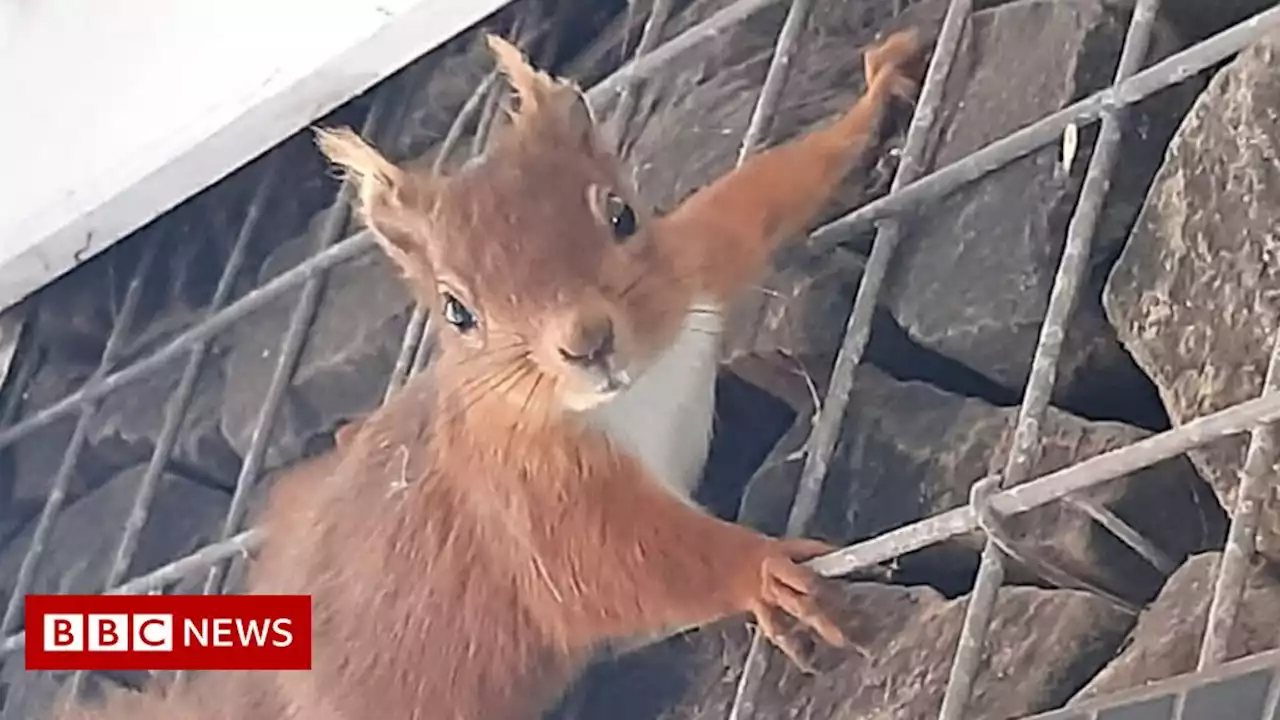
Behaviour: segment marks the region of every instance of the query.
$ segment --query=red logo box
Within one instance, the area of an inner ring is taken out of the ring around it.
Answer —
[[[27,670],[149,670],[310,670],[312,663],[311,597],[303,595],[156,595],[136,596],[114,595],[26,595],[25,600],[25,663]]]

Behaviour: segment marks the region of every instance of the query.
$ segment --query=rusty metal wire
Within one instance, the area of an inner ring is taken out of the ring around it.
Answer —
[[[250,436],[249,446],[242,462],[220,537],[224,540],[239,531],[248,507],[250,492],[258,478],[272,432],[275,417],[290,381],[322,294],[325,275],[310,278],[304,285],[291,315],[288,327],[276,356],[276,362]],[[327,210],[317,239],[318,249],[323,250],[338,240],[347,225],[350,212],[349,204],[352,188],[350,180],[344,178],[336,199]],[[204,594],[218,593],[228,566],[216,563],[210,570],[202,589]],[[361,132],[369,137],[385,115],[385,103],[381,99],[371,107]]]
[[[823,484],[853,387],[854,374],[869,341],[872,317],[881,287],[900,236],[898,221],[888,221],[879,228],[874,247],[862,275],[828,387],[812,432],[805,445],[805,460],[787,521],[786,534],[793,536],[802,534],[816,511]],[[929,63],[890,193],[921,173],[927,142],[942,100],[946,79],[950,72],[971,7],[971,0],[952,0]],[[754,632],[728,717],[732,720],[748,718],[754,714],[754,699],[763,680],[767,665],[765,641],[759,632]],[[784,27],[775,56],[789,54],[799,34],[793,11]],[[763,92],[754,117],[767,118],[768,114],[759,111],[767,103],[775,103],[782,90],[779,82],[771,94]],[[771,65],[771,74],[785,74],[787,61]],[[748,136],[743,142],[744,153],[754,141]],[[772,85],[766,78],[765,90]]]
[[[164,590],[174,584],[196,576],[217,564],[252,554],[260,547],[265,536],[262,530],[252,529],[240,533],[226,540],[206,545],[192,553],[121,585],[104,591],[108,595],[143,595]],[[21,651],[25,646],[25,630],[4,638],[0,645],[0,657]]]
[[[1258,425],[1280,421],[1280,393],[1270,393],[1188,422],[1176,428],[1108,452],[992,495],[989,503],[1003,517],[1030,511],[1099,484],[1128,475],[1212,442],[1246,432]],[[976,514],[972,506],[961,506],[885,533],[805,563],[821,576],[840,577],[979,529]],[[242,554],[252,553],[265,539],[261,530],[253,529],[221,542],[209,544],[192,554],[112,590],[108,594],[145,594],[204,571],[211,565]],[[23,648],[22,632],[0,642],[0,656]]]
[[[1174,429],[1157,434],[1118,449],[1097,455],[1064,468],[991,495],[988,501],[994,511],[1005,517],[1026,512],[1102,483],[1133,473],[1222,438],[1246,432],[1257,425],[1280,421],[1280,392],[1252,399],[1185,423]],[[972,506],[964,505],[881,534],[809,562],[808,566],[826,577],[845,576],[857,570],[890,560],[978,529],[977,514]],[[983,480],[1000,477],[992,474]]]
[[[1173,54],[1128,78],[1025,127],[892,193],[887,194],[818,229],[810,238],[811,249],[817,251],[835,246],[851,234],[869,227],[878,219],[897,215],[949,194],[954,190],[1058,139],[1069,125],[1082,125],[1098,120],[1104,112],[1130,106],[1170,86],[1180,83],[1222,61],[1276,29],[1280,24],[1280,6],[1275,6],[1192,46]]]
[[[225,541],[240,530],[248,510],[251,493],[259,478],[274,426],[274,420],[290,383],[322,296],[326,275],[321,274],[311,278],[303,285],[276,357],[276,361],[250,436],[250,442],[241,465],[219,539]],[[344,178],[334,201],[324,212],[324,218],[316,240],[317,250],[322,251],[336,243],[347,229],[350,217],[350,202],[355,188],[349,178]],[[365,118],[361,131],[364,136],[371,137],[382,133],[387,120],[387,97],[384,93],[376,99]],[[205,595],[221,593],[230,562],[221,561],[210,566],[201,590]],[[174,683],[183,682],[187,674],[180,671],[174,674]]]
[[[53,528],[53,523],[65,500],[68,486],[86,441],[90,425],[97,411],[97,403],[83,405],[71,437],[34,530],[30,544],[24,556],[3,616],[0,620],[0,633],[8,633],[15,628],[20,618],[25,596],[34,577]],[[160,243],[154,238],[148,238],[140,260],[128,285],[124,299],[115,320],[115,324],[106,342],[98,368],[91,377],[90,381],[101,377],[110,371],[122,350],[135,317],[145,284],[145,279],[157,254]]]
[[[1276,429],[1273,425],[1259,425],[1252,430],[1239,485],[1236,490],[1236,502],[1225,548],[1220,559],[1208,616],[1208,620],[1198,659],[1197,670],[1205,670],[1224,662],[1228,652],[1228,641],[1242,602],[1250,561],[1255,552],[1260,506],[1265,495],[1275,481]],[[1275,395],[1280,389],[1280,326],[1274,329],[1273,347],[1262,389],[1262,396]]]
[[[1038,457],[1041,428],[1057,378],[1058,364],[1066,330],[1076,308],[1079,293],[1089,261],[1092,240],[1109,186],[1119,147],[1122,117],[1109,108],[1102,113],[1102,124],[1079,195],[1077,206],[1069,223],[1066,241],[1040,332],[1004,471],[998,482],[1001,486],[1016,485],[1029,476]],[[961,720],[968,705],[999,589],[1005,574],[1005,553],[989,538],[982,553],[975,583],[968,601],[962,627],[938,720]],[[1122,82],[1138,70],[1145,57],[1160,0],[1137,0],[1115,74],[1115,82]]]
[[[140,534],[147,521],[158,482],[168,462],[184,420],[209,348],[209,340],[195,344],[165,409],[164,421],[138,488],[104,584],[105,588],[114,588],[122,581],[132,562]],[[254,235],[268,200],[276,184],[279,160],[268,160],[264,175],[249,204],[247,212],[209,304],[208,315],[216,312],[224,306],[234,290],[234,285],[246,258],[249,242]],[[86,675],[82,670],[72,674],[70,689],[72,695],[80,694]]]
[[[751,154],[758,150],[766,134],[771,128],[776,112],[776,108],[787,83],[791,63],[799,49],[798,41],[807,24],[812,8],[812,0],[793,0],[778,35],[770,64],[756,104],[750,117],[748,126],[742,138],[737,161],[738,166]]]
[[[650,53],[659,40],[666,22],[670,15],[672,7],[671,0],[654,0],[653,4],[634,53],[634,57],[642,57]],[[616,129],[616,143],[619,154],[623,152],[626,146],[626,127],[630,120],[634,109],[636,84],[639,78],[634,76],[623,82],[619,92],[619,99],[612,111],[612,121]]]
[[[619,68],[588,91],[588,99],[594,106],[602,106],[609,95],[623,92],[634,80],[652,75],[683,54],[702,43],[712,40],[731,26],[780,0],[739,0],[730,4],[646,54],[638,56],[628,63]]]

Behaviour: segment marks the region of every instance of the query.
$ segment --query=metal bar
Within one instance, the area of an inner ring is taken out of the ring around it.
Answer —
[[[869,341],[872,318],[882,285],[901,235],[899,224],[891,221],[881,225],[877,232],[874,247],[863,272],[832,372],[831,379],[814,428],[805,446],[806,456],[788,521],[788,533],[801,533],[816,510],[825,476],[838,439],[841,425],[852,392],[855,372]],[[922,173],[925,149],[942,100],[945,85],[971,12],[972,0],[951,0],[928,67],[898,166],[889,193],[895,193]]]
[[[1188,422],[1179,427],[1099,455],[993,495],[989,500],[993,509],[1005,517],[1033,510],[1085,489],[1130,474],[1222,438],[1243,433],[1260,424],[1280,421],[1280,392],[1255,398]],[[872,566],[979,529],[973,507],[963,506],[930,517],[810,561],[806,565],[827,578],[847,575],[860,568]],[[142,594],[165,587],[204,570],[214,563],[256,550],[265,538],[262,529],[252,529],[223,542],[209,544],[194,553],[113,590],[109,594]],[[0,642],[0,655],[22,648],[21,633]]]
[[[862,275],[827,390],[813,430],[805,445],[805,459],[787,522],[786,533],[792,537],[803,534],[815,511],[853,387],[854,374],[869,341],[871,321],[881,286],[901,234],[897,221],[889,221],[879,229],[873,250]],[[944,90],[972,5],[971,0],[951,0],[930,61],[890,192],[915,178],[922,170],[924,152],[942,100]],[[779,37],[773,62],[753,115],[752,128],[767,125],[780,95],[788,63],[809,9],[806,3],[798,9],[794,4]],[[768,659],[763,638],[758,631],[754,631],[728,717],[733,720],[751,717],[755,710],[754,701],[764,677]],[[740,164],[757,142],[749,128],[738,159]]]
[[[8,308],[0,312],[0,393],[5,387],[6,382],[14,368],[14,362],[18,347],[30,324],[28,320],[31,304],[23,303]]]
[[[216,564],[236,557],[249,555],[261,546],[264,536],[260,529],[252,529],[223,541],[209,544],[190,554],[120,586],[106,591],[106,595],[142,595],[160,591],[173,584],[194,576]],[[25,632],[19,632],[5,638],[0,644],[0,657],[20,651],[25,647]]]
[[[426,323],[429,314],[425,305],[416,302],[402,337],[402,342],[387,383],[382,400],[383,405],[402,387],[409,377],[415,354],[426,331]]]
[[[465,102],[449,128],[432,165],[432,172],[437,174],[441,172],[456,147],[460,142],[467,125],[482,108],[487,95],[496,84],[501,75],[498,70],[491,70],[482,80]]]
[[[739,166],[761,147],[765,132],[772,126],[778,104],[789,75],[790,63],[798,49],[799,39],[807,23],[812,7],[810,0],[793,0],[776,40],[772,58],[746,130],[743,135],[735,165]],[[758,629],[753,628],[741,675],[735,689],[735,695],[728,714],[729,720],[754,717],[756,708],[755,701],[768,666],[768,657],[763,638]]]
[[[108,588],[116,586],[124,577],[132,561],[139,535],[147,520],[156,484],[171,454],[209,347],[209,340],[204,340],[196,343],[166,409],[165,419],[137,492],[105,584]],[[248,244],[256,229],[266,202],[275,184],[279,162],[271,162],[267,167],[263,178],[248,207],[246,215],[210,302],[208,314],[216,312],[224,306],[229,298],[247,254]]]
[[[1273,670],[1270,680],[1270,684],[1267,698],[1264,704],[1265,709],[1262,718],[1265,720],[1273,720],[1279,716],[1280,710],[1280,670]]]
[[[30,544],[24,556],[3,616],[0,620],[0,633],[7,633],[16,626],[20,618],[24,597],[34,576],[53,528],[53,523],[65,500],[67,487],[86,440],[90,424],[97,410],[97,403],[82,406],[71,437],[34,530]],[[129,332],[140,300],[146,277],[159,249],[158,239],[148,237],[148,242],[131,279],[114,326],[106,342],[98,368],[87,382],[91,382],[109,372],[123,348],[125,335]]]
[[[1066,241],[1043,321],[1000,486],[1016,485],[1029,476],[1038,455],[1041,428],[1057,377],[1058,363],[1067,327],[1077,305],[1078,293],[1087,268],[1097,221],[1110,186],[1112,171],[1119,149],[1122,118],[1109,109],[1102,114],[1102,124],[1068,229]],[[969,702],[999,589],[1005,575],[1005,554],[989,538],[982,552],[975,584],[967,602],[962,628],[939,714],[939,720],[961,720]],[[1122,82],[1140,68],[1147,52],[1150,34],[1160,0],[1137,0],[1117,66],[1115,82]]]
[[[742,139],[737,160],[738,165],[757,150],[773,123],[777,106],[789,76],[790,65],[799,47],[798,39],[806,27],[812,8],[812,0],[793,0],[777,38],[771,61],[759,96]]]
[[[1280,392],[1243,402],[1221,411],[1192,420],[1176,428],[1096,456],[992,495],[989,501],[992,508],[1003,517],[1028,511],[1107,481],[1132,473],[1222,438],[1248,431],[1258,424],[1280,421]],[[823,576],[842,576],[862,568],[885,562],[928,546],[979,529],[974,508],[966,505],[943,512],[813,560],[807,563]]]
[[[672,7],[671,0],[654,0],[651,10],[634,53],[634,57],[642,57],[651,52],[661,36],[662,30],[670,14]],[[622,83],[618,102],[611,114],[617,129],[617,145],[620,153],[625,143],[625,127],[634,109],[635,97],[635,87],[638,77],[631,77]]]
[[[426,328],[429,314],[426,306],[416,302],[406,327],[401,345],[391,372],[383,399],[383,404],[405,383],[416,365],[414,361],[426,336]],[[500,74],[495,70],[488,73],[464,103],[452,122],[433,162],[432,173],[440,173],[453,149],[460,141],[465,127],[482,107],[486,98],[493,91]]]
[[[325,277],[321,275],[309,279],[303,287],[277,355],[276,363],[250,437],[250,443],[243,460],[220,536],[223,541],[238,531],[248,507],[249,493],[257,479],[267,449],[276,413],[287,389],[320,300]],[[325,249],[340,238],[349,220],[352,182],[344,178],[334,202],[327,211],[318,240],[318,250]],[[360,131],[367,137],[375,133],[386,112],[385,100],[380,98],[371,108]],[[228,565],[218,563],[211,568],[202,589],[203,595],[218,593]]]
[[[1235,506],[1226,544],[1218,565],[1206,628],[1199,654],[1197,670],[1206,670],[1225,661],[1228,651],[1228,641],[1242,602],[1250,561],[1256,550],[1256,539],[1261,502],[1274,477],[1276,456],[1275,441],[1276,427],[1269,425],[1260,425],[1252,429],[1240,483],[1236,491]],[[1270,395],[1280,391],[1280,331],[1273,340],[1273,347],[1261,394]]]
[[[1166,553],[1108,508],[1089,499],[1081,497],[1068,497],[1064,501],[1088,515],[1132,549],[1163,574],[1167,576],[1176,570],[1178,563]]]
[[[592,87],[588,92],[588,99],[595,106],[601,106],[610,94],[619,93],[634,80],[653,75],[662,69],[667,63],[677,59],[684,53],[701,44],[713,40],[728,28],[780,0],[737,0],[648,53],[637,56]]]
[[[26,387],[38,367],[39,354],[29,342],[20,337],[21,344],[28,347],[18,354],[16,371],[11,370],[11,374],[7,374],[3,385],[0,389],[3,393],[3,401],[0,405],[0,427],[8,427],[18,414]],[[33,324],[28,326],[32,330],[37,330],[34,325],[37,315],[36,308],[32,306],[30,319]],[[39,302],[38,297],[33,297],[32,302]],[[22,335],[30,335],[26,330]]]
[[[1276,6],[1175,54],[1124,80],[1029,125],[893,193],[885,195],[818,229],[810,238],[811,249],[817,251],[836,246],[851,234],[867,227],[880,218],[896,215],[934,200],[1058,139],[1069,125],[1093,123],[1106,111],[1130,106],[1161,90],[1194,76],[1267,35],[1280,25],[1280,6]]]
[[[847,233],[937,198],[1057,139],[1067,125],[1095,121],[1104,109],[1128,106],[1202,71],[1264,36],[1280,23],[1279,5],[1172,56],[1119,84],[1072,105],[978,151],[878,199],[819,229],[808,241],[814,248],[837,245]],[[1,448],[87,403],[139,379],[183,353],[198,340],[219,334],[244,316],[275,300],[289,289],[374,249],[374,240],[367,229],[311,257],[227,306],[225,310],[197,325],[129,367],[91,383],[14,426],[0,431]],[[593,104],[601,102],[625,75],[648,75],[689,47],[712,38],[725,27],[778,0],[742,0],[722,10],[641,58],[622,68],[592,88],[587,95]]]
[[[204,340],[195,344],[165,410],[165,418],[137,491],[105,583],[105,588],[113,588],[122,581],[132,562],[141,532],[147,521],[159,479],[167,465],[209,349],[209,340]],[[215,313],[223,307],[231,295],[247,254],[248,245],[255,232],[268,198],[276,183],[279,160],[268,160],[263,177],[251,200],[206,314]],[[78,697],[86,675],[84,671],[77,671],[71,678],[70,693]]]
[[[0,432],[0,447],[4,447],[57,420],[83,404],[95,401],[116,390],[144,378],[165,364],[188,352],[193,344],[219,334],[247,315],[272,302],[294,286],[326,272],[334,266],[363,255],[374,247],[373,235],[364,231],[314,256],[276,277],[227,306],[223,311],[196,325],[176,337],[157,350],[119,371],[87,383],[78,390],[30,417]]]

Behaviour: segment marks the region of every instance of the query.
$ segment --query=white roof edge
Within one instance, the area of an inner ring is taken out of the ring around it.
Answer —
[[[168,128],[152,127],[141,148],[120,150],[118,161],[103,162],[106,172],[68,178],[74,185],[43,190],[52,202],[27,204],[18,210],[35,211],[16,218],[0,212],[0,311],[10,306],[235,170],[300,129],[506,5],[510,0],[341,0],[344,5],[311,1],[311,13],[334,13],[326,32],[341,35],[346,44],[325,39],[322,55],[303,59],[291,65],[277,58],[253,70],[268,75],[223,97],[202,98],[204,106]],[[14,99],[6,84],[17,85],[18,95],[58,83],[58,78],[45,85],[13,73],[0,76],[0,93]],[[17,183],[35,182],[9,165],[9,179],[0,178],[0,198],[22,194]],[[0,39],[10,38],[0,49],[0,66],[13,51],[13,26]],[[81,118],[77,125],[90,137],[96,129],[92,118]],[[49,154],[32,150],[28,165]],[[86,0],[48,0],[71,6]],[[192,0],[231,6],[230,0]],[[301,33],[307,23],[296,21],[295,29]],[[119,13],[121,6],[112,3],[108,11]],[[19,19],[17,33],[24,32]]]

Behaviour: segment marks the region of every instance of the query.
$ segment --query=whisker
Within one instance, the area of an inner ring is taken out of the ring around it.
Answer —
[[[509,362],[496,363],[483,368],[477,368],[482,371],[463,378],[451,392],[456,397],[469,397],[473,391],[482,386],[495,380],[496,377],[505,377],[508,370],[517,362],[519,358],[512,358]]]
[[[516,425],[518,429],[521,422],[524,418],[539,387],[543,380],[546,376],[542,373],[538,372],[535,369],[530,371],[533,376],[533,381],[516,417]],[[509,455],[512,451],[512,447],[517,433],[512,431],[508,436],[507,446],[505,452]]]
[[[467,393],[460,392],[461,388],[454,392],[453,396],[462,401],[462,405],[454,408],[448,415],[439,419],[439,423],[449,423],[468,412],[476,404],[494,392],[500,387],[505,385],[513,378],[518,378],[525,369],[522,365],[517,363],[508,366],[497,372],[487,375],[484,379],[493,381],[486,385],[472,386],[476,388],[473,392]]]

